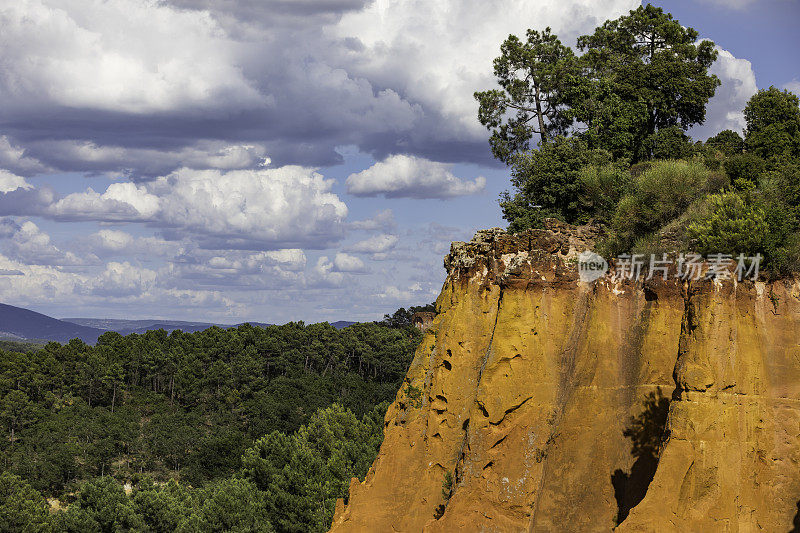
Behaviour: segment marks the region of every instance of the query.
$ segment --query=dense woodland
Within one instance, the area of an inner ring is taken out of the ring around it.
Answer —
[[[93,347],[77,340],[63,345],[54,342],[35,352],[0,352],[0,413],[5,437],[1,442],[3,476],[0,480],[0,530],[15,530],[14,521],[41,520],[42,530],[75,531],[217,531],[233,529],[244,531],[324,531],[329,524],[336,498],[345,496],[350,477],[365,475],[381,442],[385,409],[399,388],[421,334],[409,324],[411,313],[402,309],[381,323],[358,324],[339,330],[325,323],[305,326],[302,322],[264,328],[245,325],[226,330],[215,327],[196,333],[151,331],[141,335],[105,333]],[[57,498],[68,510],[49,516],[43,497]],[[131,496],[122,491],[124,482],[133,485]]]

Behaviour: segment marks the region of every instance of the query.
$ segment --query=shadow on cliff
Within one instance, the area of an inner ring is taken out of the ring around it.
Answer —
[[[797,503],[797,507],[798,509],[796,514],[793,520],[793,529],[788,533],[800,533],[800,499]]]
[[[618,468],[611,476],[618,508],[616,522],[617,526],[627,517],[631,509],[641,502],[654,476],[658,463],[658,457],[665,434],[665,429],[670,402],[668,398],[664,397],[660,388],[645,396],[643,411],[637,417],[631,417],[628,426],[623,430],[623,435],[631,440],[632,444],[631,454],[635,459],[629,474]]]

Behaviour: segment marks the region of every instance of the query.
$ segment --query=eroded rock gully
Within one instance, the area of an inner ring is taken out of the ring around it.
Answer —
[[[498,229],[479,232],[470,243],[454,243],[444,263],[449,274],[437,302],[438,314],[417,351],[404,384],[387,413],[384,443],[363,484],[353,479],[347,504],[339,502],[332,526],[333,532],[561,531],[789,531],[800,518],[800,284],[795,279],[769,283],[660,280],[616,284],[604,279],[591,284],[579,283],[574,258],[595,238],[590,228],[556,227],[512,236]]]

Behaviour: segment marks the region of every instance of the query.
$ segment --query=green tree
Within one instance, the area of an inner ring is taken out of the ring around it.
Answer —
[[[575,69],[575,58],[571,49],[563,45],[556,35],[547,27],[543,32],[528,29],[525,43],[513,34],[501,44],[501,55],[494,60],[494,74],[501,89],[477,92],[473,95],[479,103],[478,119],[491,131],[490,143],[493,154],[499,160],[510,163],[514,154],[529,148],[529,142],[534,134],[539,134],[542,145],[558,135],[564,134],[572,123],[565,96],[566,86]]]
[[[144,524],[140,516],[135,513],[131,502],[118,481],[110,477],[99,477],[82,485],[77,495],[75,502],[69,506],[67,510],[56,515],[56,530],[72,533],[81,533],[93,531],[101,533],[112,533],[142,531]]]
[[[48,504],[43,496],[20,477],[4,471],[0,476],[0,531],[24,533],[43,533],[51,531],[49,520]]]
[[[694,149],[691,139],[679,126],[671,126],[660,129],[649,137],[646,143],[647,148],[653,159],[659,160],[670,159],[688,159],[692,156]]]
[[[739,133],[729,129],[727,129],[710,138],[706,142],[707,146],[714,148],[720,151],[726,156],[730,156],[743,153],[744,149],[744,140]]]
[[[661,9],[647,4],[616,20],[606,22],[591,34],[578,38],[578,48],[585,52],[581,59],[584,75],[576,79],[584,86],[579,90],[582,94],[576,109],[576,118],[588,126],[586,133],[589,146],[610,149],[617,154],[619,142],[607,138],[606,129],[609,122],[623,122],[628,155],[634,160],[650,159],[654,147],[648,142],[660,129],[676,126],[683,130],[704,122],[707,103],[720,83],[716,76],[707,73],[717,56],[713,42],[706,40],[698,42],[698,32],[692,28],[685,28]]]
[[[785,203],[792,212],[795,218],[800,222],[800,162],[794,162],[782,165],[775,170],[768,173],[762,181],[768,181],[767,188],[770,188],[775,198]]]
[[[194,503],[190,492],[184,487],[172,481],[161,487],[156,486],[150,479],[145,479],[138,484],[131,496],[134,512],[140,516],[146,527],[148,532],[155,533],[173,533],[187,520],[194,510]]]
[[[16,433],[21,426],[29,422],[32,416],[32,407],[28,395],[19,390],[12,390],[5,395],[0,403],[0,413],[10,434],[10,440],[13,445],[16,439]]]
[[[217,482],[204,489],[199,496],[201,503],[198,509],[177,529],[177,533],[213,533],[220,532],[243,533],[270,533],[274,531],[263,494],[259,492],[255,485],[247,480],[234,478]]]
[[[291,435],[309,422],[314,413],[338,401],[360,418],[376,405],[396,395],[421,334],[407,325],[414,307],[397,316],[398,329],[377,323],[355,324],[340,331],[328,324],[305,325],[300,323],[266,327],[211,328],[195,333],[149,332],[143,335],[103,334],[95,347],[76,341],[61,345],[52,342],[34,354],[0,352],[0,421],[7,437],[0,440],[1,466],[20,476],[46,496],[63,496],[94,476],[112,474],[120,480],[145,474],[161,482],[174,478],[197,486],[232,475],[241,467],[241,456],[258,438],[275,430]],[[77,510],[68,516],[73,530],[92,527],[92,517]]]
[[[274,518],[273,524],[278,531],[327,531],[331,521],[336,499],[346,496],[350,478],[364,476],[376,455],[382,439],[382,415],[387,405],[381,405],[360,420],[351,412],[336,404],[315,413],[308,424],[302,427],[292,437],[275,432],[260,439],[243,456],[243,474],[265,493],[270,514]]]
[[[782,159],[800,158],[800,101],[797,96],[787,90],[782,91],[770,85],[770,88],[760,90],[750,98],[744,110],[746,123],[745,146],[748,151],[755,154],[768,161],[773,162]]]
[[[588,150],[581,139],[559,137],[537,150],[522,153],[515,157],[512,167],[511,183],[517,191],[512,197],[507,191],[502,195],[500,203],[504,218],[509,221],[509,231],[521,231],[531,227],[540,227],[545,217],[554,217],[570,222],[578,221],[582,216],[580,197],[581,190],[580,173],[584,167],[591,164],[602,165],[610,163],[610,153],[598,150]]]

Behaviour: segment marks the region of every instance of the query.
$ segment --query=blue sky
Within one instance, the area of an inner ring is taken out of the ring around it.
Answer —
[[[507,170],[489,157],[486,131],[476,122],[472,91],[492,87],[491,64],[505,35],[549,25],[566,43],[639,5],[633,0],[590,1],[586,0],[376,0],[240,0],[171,0],[157,3],[140,0],[32,0],[24,3],[0,0],[0,59],[6,68],[0,77],[0,180],[0,301],[60,317],[161,318],[219,321],[372,320],[398,307],[431,302],[445,279],[441,261],[452,240],[469,239],[476,229],[503,225],[496,197],[509,186]],[[658,3],[722,49],[713,70],[723,81],[708,109],[707,123],[691,132],[700,139],[725,128],[742,128],[741,108],[756,89],[772,85],[800,90],[796,24],[800,6],[796,0],[680,1]]]

